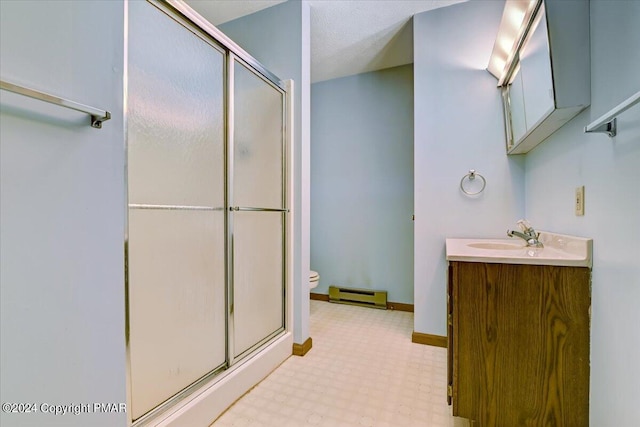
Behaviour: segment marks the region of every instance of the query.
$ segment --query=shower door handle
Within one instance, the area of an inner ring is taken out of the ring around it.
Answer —
[[[284,212],[288,213],[289,209],[264,208],[250,207],[242,207],[236,206],[234,207],[229,207],[230,211],[241,211],[262,212]]]

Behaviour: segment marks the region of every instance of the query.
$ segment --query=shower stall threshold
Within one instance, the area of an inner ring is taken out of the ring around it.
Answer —
[[[283,335],[223,373],[217,376],[174,408],[143,424],[147,426],[170,427],[191,426],[195,427],[200,426],[207,427],[237,400],[266,377],[288,358],[292,355],[293,337],[292,332],[284,332]]]

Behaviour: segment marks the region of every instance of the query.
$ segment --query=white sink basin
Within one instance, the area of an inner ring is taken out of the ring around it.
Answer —
[[[521,245],[509,243],[485,242],[477,242],[475,243],[469,243],[466,245],[472,248],[494,250],[518,250],[523,249],[524,245]]]
[[[538,239],[544,244],[544,248],[527,247],[524,241],[519,239],[446,239],[446,259],[450,261],[458,261],[500,263],[548,265],[592,267],[592,239],[546,232],[541,232]]]

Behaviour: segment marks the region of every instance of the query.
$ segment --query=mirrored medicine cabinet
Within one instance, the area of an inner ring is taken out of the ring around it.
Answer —
[[[507,154],[523,154],[530,151],[583,110],[590,105],[589,3],[585,1],[539,0],[507,0],[504,13],[488,69],[498,80],[498,87],[502,93]]]

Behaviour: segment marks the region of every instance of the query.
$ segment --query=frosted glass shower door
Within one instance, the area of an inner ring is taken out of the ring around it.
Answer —
[[[224,106],[225,54],[203,39],[147,2],[131,1],[129,5],[128,112],[128,184],[129,206],[128,268],[129,336],[131,403],[132,419],[137,419],[214,370],[225,366],[227,350],[226,346],[225,207]]]
[[[284,96],[282,91],[266,81],[235,58],[232,67],[233,88],[232,101],[233,121],[233,136],[232,187],[230,191],[232,199],[233,257],[233,357],[238,357],[283,329],[284,325],[284,229],[285,214],[284,181],[284,141],[283,126]]]

